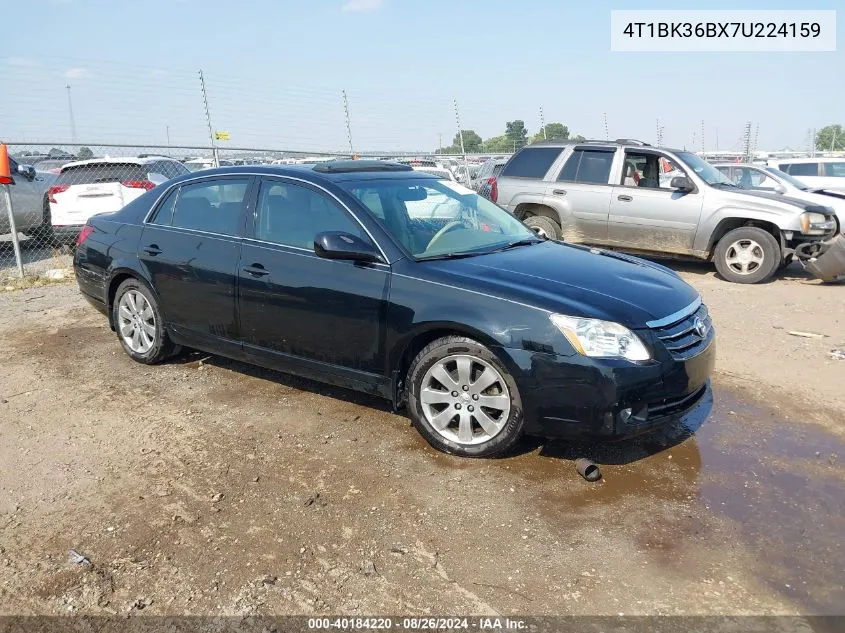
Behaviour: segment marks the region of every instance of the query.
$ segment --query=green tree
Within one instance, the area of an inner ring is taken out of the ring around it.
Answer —
[[[845,128],[839,124],[833,124],[824,127],[817,132],[815,142],[817,150],[824,151],[841,151],[845,150]]]
[[[495,153],[507,153],[513,151],[513,143],[504,135],[488,138],[482,146],[484,152]]]
[[[91,149],[87,147],[81,147],[77,153],[77,157],[81,160],[85,160],[93,158],[94,155]]]
[[[473,130],[462,130],[463,136],[463,144],[464,148],[467,153],[476,153],[480,151],[483,142],[481,137]],[[453,140],[453,147],[457,148],[460,154],[461,142],[461,134],[458,132]]]
[[[576,142],[582,142],[586,140],[587,139],[583,136],[579,134],[580,135],[577,135],[570,140],[572,140]]]
[[[569,130],[566,125],[559,123],[548,123],[545,127],[545,135],[542,127],[539,132],[532,137],[532,142],[538,142],[546,139],[551,140],[565,140],[569,139]]]
[[[511,145],[511,150],[519,149],[527,143],[528,132],[525,126],[524,121],[520,120],[515,120],[506,123],[505,137],[506,136]]]

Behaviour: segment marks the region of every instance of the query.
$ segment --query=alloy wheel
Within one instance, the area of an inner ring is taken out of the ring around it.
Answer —
[[[725,260],[731,270],[740,275],[747,275],[753,273],[762,266],[765,258],[762,246],[754,240],[745,238],[733,242],[727,249],[725,255]]]
[[[118,310],[118,329],[125,344],[134,352],[140,354],[145,354],[152,348],[156,340],[157,333],[156,329],[155,314],[149,302],[144,295],[136,290],[128,290],[120,299]]]

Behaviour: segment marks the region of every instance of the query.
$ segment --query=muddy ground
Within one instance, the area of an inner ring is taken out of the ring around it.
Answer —
[[[845,389],[845,364],[828,353],[845,347],[845,286],[821,286],[792,269],[773,283],[750,287],[722,283],[707,266],[680,266],[681,273],[702,292],[718,327],[718,365],[712,398],[666,434],[610,446],[525,441],[514,455],[498,460],[463,460],[434,452],[387,403],[214,357],[189,355],[155,368],[135,364],[124,354],[104,319],[81,299],[74,284],[0,293],[0,614],[381,614],[845,614]],[[572,460],[582,455],[601,462],[604,480],[593,485],[577,477]],[[70,562],[69,549],[86,558]]]

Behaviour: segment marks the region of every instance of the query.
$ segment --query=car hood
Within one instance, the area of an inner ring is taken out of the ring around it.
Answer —
[[[761,207],[768,211],[774,210],[785,211],[791,213],[807,211],[822,212],[831,212],[818,202],[798,198],[772,192],[743,190],[726,192],[722,191],[726,198],[740,205],[751,205],[755,208]]]
[[[468,258],[425,262],[435,281],[529,305],[557,313],[615,321],[631,328],[645,328],[648,321],[663,318],[688,306],[699,297],[698,292],[668,268],[639,258],[608,251],[548,241],[541,243]]]

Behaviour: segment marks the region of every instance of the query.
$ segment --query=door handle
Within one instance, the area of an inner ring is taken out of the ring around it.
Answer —
[[[263,265],[256,263],[252,264],[252,265],[244,267],[243,271],[255,277],[260,277],[268,275],[269,271],[265,269]]]
[[[558,189],[554,189],[553,192],[554,195],[566,196],[567,192],[566,190]]]
[[[628,202],[633,200],[632,196],[626,195],[619,195],[617,199],[620,201]]]
[[[154,256],[159,254],[163,251],[155,244],[150,244],[143,249],[148,255]]]

